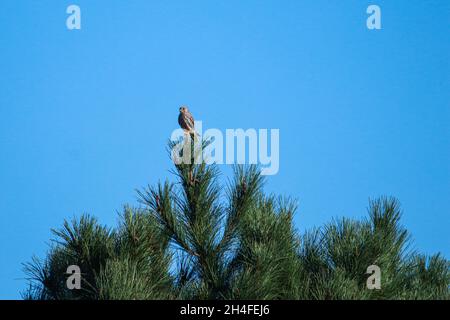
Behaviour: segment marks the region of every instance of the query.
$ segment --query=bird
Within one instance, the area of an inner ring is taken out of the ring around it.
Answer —
[[[185,132],[187,134],[195,135],[195,126],[194,128],[195,121],[192,115],[189,111],[187,107],[188,106],[180,106],[179,111],[178,122],[180,126]]]

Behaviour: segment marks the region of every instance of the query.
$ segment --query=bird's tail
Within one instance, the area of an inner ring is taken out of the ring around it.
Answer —
[[[192,137],[200,137],[200,135],[194,130],[192,130],[189,132]]]

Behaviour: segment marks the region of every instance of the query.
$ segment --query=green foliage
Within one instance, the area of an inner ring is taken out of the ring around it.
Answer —
[[[344,218],[300,235],[295,229],[292,221],[297,205],[291,200],[263,194],[264,180],[256,167],[236,166],[233,178],[226,187],[220,185],[217,166],[191,162],[176,164],[174,172],[178,179],[176,185],[166,182],[138,191],[141,208],[124,207],[118,228],[112,230],[100,225],[92,216],[84,215],[69,222],[65,221],[61,229],[53,230],[55,239],[44,261],[35,258],[24,266],[31,285],[22,296],[26,299],[449,299],[450,269],[449,261],[439,255],[429,257],[408,251],[409,234],[400,224],[401,211],[398,201],[392,198],[381,198],[370,202],[367,219],[359,221]],[[68,265],[78,265],[82,273],[82,290],[69,290],[66,285]],[[381,290],[368,290],[365,284],[369,275],[365,272],[371,264],[381,268]],[[173,151],[174,143],[169,143],[169,151]],[[195,159],[197,152],[192,152],[191,160]]]

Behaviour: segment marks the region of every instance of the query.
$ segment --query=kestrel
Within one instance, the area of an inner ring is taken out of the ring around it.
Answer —
[[[179,110],[180,112],[178,118],[178,122],[180,126],[186,133],[195,134],[194,122],[194,118],[193,117],[186,106],[181,106]]]

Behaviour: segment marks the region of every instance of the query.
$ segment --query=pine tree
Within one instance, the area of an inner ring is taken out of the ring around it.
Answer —
[[[450,262],[439,255],[429,257],[409,251],[410,236],[400,223],[401,212],[398,201],[393,198],[382,198],[369,202],[369,217],[362,221],[346,219],[337,220],[301,235],[294,229],[293,220],[297,205],[292,200],[265,194],[263,190],[264,180],[256,166],[236,166],[232,180],[222,189],[217,166],[192,162],[175,164],[176,185],[166,182],[138,191],[140,207],[125,206],[118,227],[113,230],[101,225],[93,216],[85,215],[70,222],[65,221],[62,228],[53,231],[55,238],[44,261],[35,257],[24,266],[30,283],[23,295],[24,299],[450,299]],[[69,265],[79,265],[82,275],[81,290],[68,290],[66,283],[67,277],[66,270]],[[381,290],[368,290],[366,286],[368,275],[366,271],[371,264],[381,268]],[[191,161],[199,154],[193,149]],[[173,150],[175,143],[170,142],[169,151]]]

